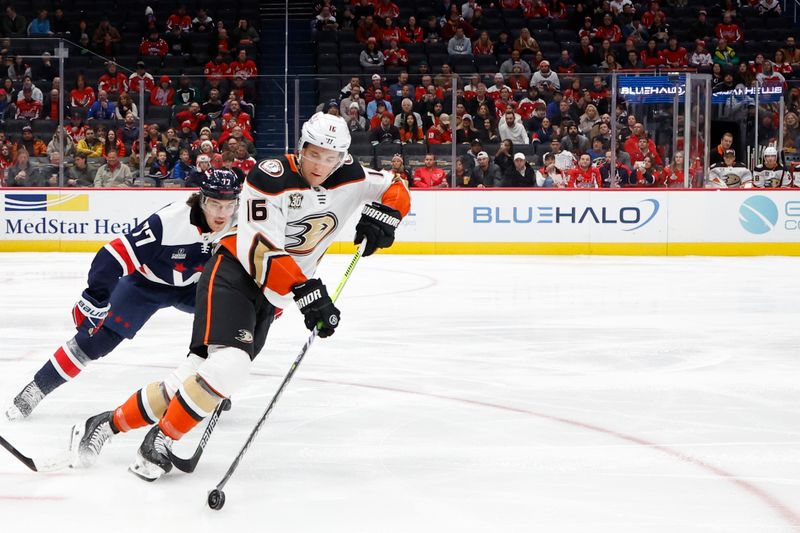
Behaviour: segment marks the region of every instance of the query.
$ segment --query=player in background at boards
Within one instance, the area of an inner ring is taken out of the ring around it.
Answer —
[[[5,415],[12,421],[27,418],[43,398],[62,385],[78,376],[89,363],[109,354],[125,339],[131,339],[160,308],[174,307],[189,314],[194,311],[196,286],[202,270],[212,253],[212,243],[232,228],[242,184],[231,171],[217,170],[202,178],[200,192],[194,194],[185,202],[175,202],[164,207],[127,233],[105,245],[95,256],[88,274],[88,285],[73,308],[72,315],[77,331],[76,335],[60,346],[16,397]]]
[[[245,181],[238,213],[238,227],[224,237],[199,282],[190,353],[183,363],[162,382],[150,383],[113,411],[101,413],[74,427],[71,445],[75,464],[85,466],[95,462],[105,442],[116,433],[155,424],[144,438],[130,472],[151,482],[173,468],[166,450],[212,412],[219,403],[243,387],[251,362],[263,348],[276,308],[283,308],[294,300],[309,331],[317,327],[320,338],[334,334],[341,317],[322,281],[314,276],[318,263],[347,220],[359,209],[362,215],[356,227],[355,244],[366,240],[364,257],[393,244],[395,230],[411,207],[407,184],[390,173],[365,169],[349,155],[350,132],[343,118],[319,112],[303,125],[298,153],[260,161]]]

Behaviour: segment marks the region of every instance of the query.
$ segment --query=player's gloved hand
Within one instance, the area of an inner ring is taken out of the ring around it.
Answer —
[[[299,309],[303,314],[306,327],[310,330],[318,327],[318,335],[323,338],[332,335],[339,323],[340,311],[336,308],[328,294],[325,285],[318,279],[314,278],[293,287],[294,299]]]
[[[359,245],[366,237],[367,243],[363,255],[368,256],[372,254],[379,248],[388,248],[393,244],[395,231],[399,224],[402,217],[400,212],[388,206],[375,202],[364,206],[361,217],[356,227],[356,233],[354,243]]]
[[[109,303],[100,303],[84,292],[79,300],[75,305],[72,311],[72,316],[76,329],[86,328],[89,335],[91,336],[99,330],[108,314],[110,307]]]

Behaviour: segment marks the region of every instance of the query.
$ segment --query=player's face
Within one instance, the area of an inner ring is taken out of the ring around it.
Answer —
[[[225,200],[210,198],[205,198],[202,206],[208,225],[213,232],[218,232],[225,228],[230,221],[237,208],[238,200]]]
[[[342,154],[331,149],[323,148],[310,144],[301,150],[300,169],[303,176],[311,187],[315,187],[321,185],[329,176],[334,170],[341,160]]]
[[[777,156],[769,155],[771,156],[765,156],[764,159],[765,165],[770,168],[772,168],[776,166],[777,162]]]

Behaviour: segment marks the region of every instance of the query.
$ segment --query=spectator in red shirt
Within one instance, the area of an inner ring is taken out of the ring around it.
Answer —
[[[217,53],[212,60],[205,64],[204,73],[207,80],[221,80],[230,76],[230,66],[223,61],[223,56],[221,53]]]
[[[549,16],[549,10],[542,0],[522,0],[521,5],[523,12],[523,17],[527,19],[536,18],[544,18]]]
[[[424,161],[424,166],[416,169],[413,176],[413,186],[416,188],[444,188],[449,187],[446,178],[446,174],[444,170],[435,166],[435,158],[433,154],[426,154]]]
[[[231,128],[229,126],[232,120],[241,127],[244,131],[249,133],[251,130],[251,119],[250,115],[241,110],[241,106],[237,99],[229,102],[229,112],[224,114],[222,118],[223,123],[223,127],[226,131]]]
[[[207,116],[200,112],[201,108],[199,102],[192,102],[186,110],[176,113],[175,118],[181,123],[186,121],[190,122],[191,131],[198,132],[202,123],[206,122],[209,118]]]
[[[730,14],[725,14],[721,23],[717,24],[715,31],[716,39],[724,39],[729,43],[738,43],[744,40],[744,36],[739,26],[733,22]]]
[[[229,68],[228,75],[232,77],[241,76],[245,79],[258,75],[258,70],[255,62],[247,57],[247,51],[244,49],[240,49],[235,60],[229,64]]]
[[[383,19],[389,18],[394,19],[398,17],[400,13],[400,10],[398,6],[390,0],[378,0],[374,3],[375,9],[374,16]]]
[[[658,170],[655,165],[655,156],[648,154],[641,161],[638,165],[634,164],[636,171],[636,181],[638,186],[643,187],[659,187],[663,186],[663,176]]]
[[[568,177],[567,188],[601,188],[602,178],[598,169],[591,166],[591,156],[587,153],[581,155],[576,168],[568,170]]]
[[[640,57],[641,61],[645,68],[650,68],[657,67],[665,63],[661,53],[657,48],[657,44],[655,39],[648,40],[646,48],[640,52]]]
[[[177,27],[183,32],[192,32],[192,19],[186,14],[186,10],[184,6],[180,6],[177,11],[169,16],[166,22],[166,27],[169,32],[174,28]]]
[[[477,56],[482,55],[494,55],[494,49],[493,44],[489,37],[488,31],[482,31],[478,39],[473,45],[473,54]]]
[[[427,144],[445,144],[452,143],[452,133],[450,129],[450,116],[443,112],[439,117],[437,122],[432,126],[429,129],[426,136]]]
[[[142,41],[139,50],[141,56],[153,56],[164,57],[167,53],[169,48],[167,43],[164,39],[160,38],[158,31],[154,29],[150,31],[148,38]]]
[[[666,15],[660,9],[659,3],[654,1],[650,4],[650,9],[643,14],[641,20],[643,26],[649,29],[655,21],[658,14],[662,15],[662,20],[666,22]]]
[[[95,91],[91,86],[87,86],[85,76],[84,74],[78,74],[76,81],[75,88],[70,93],[71,106],[74,108],[79,108],[88,109],[95,102],[96,98]]]
[[[603,18],[603,21],[601,25],[597,30],[595,35],[598,40],[608,39],[612,43],[617,43],[621,42],[623,36],[620,27],[614,23],[611,13],[606,13]]]
[[[116,99],[119,94],[128,90],[128,78],[122,73],[117,71],[117,65],[113,62],[107,62],[107,71],[99,79],[98,88],[98,92],[102,90],[106,91],[111,99]]]
[[[174,90],[171,84],[170,78],[166,75],[162,75],[159,80],[159,84],[150,94],[150,104],[156,106],[172,106],[174,103]]]
[[[406,25],[401,31],[400,35],[402,43],[419,43],[423,42],[423,33],[422,28],[417,25],[416,17],[410,16]]]
[[[679,68],[688,66],[688,51],[683,47],[678,46],[678,40],[676,36],[671,36],[669,39],[667,48],[661,52],[663,58],[667,66]]]
[[[389,42],[393,39],[400,41],[401,37],[401,30],[394,23],[394,19],[390,17],[386,17],[384,20],[384,26],[381,30],[381,38],[380,40],[382,45],[388,46]]]
[[[363,21],[356,30],[355,34],[357,41],[363,44],[366,44],[369,38],[374,38],[379,41],[382,37],[382,33],[381,29],[374,21],[373,16],[366,16]]]
[[[384,58],[385,56],[384,64],[387,66],[408,66],[408,54],[406,50],[398,46],[398,41],[396,38],[392,38],[389,42],[390,42],[389,48],[384,51]]]
[[[140,61],[137,64],[136,71],[129,76],[128,81],[128,92],[138,94],[141,87],[146,93],[150,93],[155,87],[155,82],[153,76],[146,72],[146,66],[144,62]]]
[[[43,104],[33,98],[33,93],[32,88],[26,86],[23,90],[23,97],[21,100],[17,100],[16,104],[17,110],[14,119],[21,119],[32,120],[40,118],[41,114],[42,114]]]
[[[459,28],[463,29],[466,37],[471,38],[475,31],[473,27],[459,16],[458,12],[451,12],[448,20],[441,30],[441,36],[444,41],[448,41],[456,35],[456,30]]]
[[[233,166],[240,169],[246,177],[250,171],[256,166],[256,160],[250,156],[245,145],[240,143],[239,143],[235,151],[235,157],[233,162]]]

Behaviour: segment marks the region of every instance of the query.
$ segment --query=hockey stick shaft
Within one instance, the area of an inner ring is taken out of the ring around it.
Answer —
[[[14,457],[31,470],[35,472],[45,472],[63,469],[69,466],[69,457],[66,453],[48,459],[36,461],[32,458],[25,455],[4,438],[0,435],[0,445],[13,455]]]
[[[167,450],[170,460],[176,468],[186,473],[191,473],[195,470],[207,444],[209,439],[215,428],[218,420],[222,412],[230,409],[230,400],[225,397],[215,409],[211,416],[198,445],[195,451],[191,457],[186,459],[176,456],[169,448]]]
[[[314,341],[317,336],[317,329],[315,328],[310,335],[266,409],[256,424],[239,452],[222,479],[216,486],[216,489],[221,490],[230,479],[237,468],[241,460],[271,413],[272,410]],[[350,262],[332,298],[334,302],[337,300],[364,251],[366,244],[366,239],[359,247]]]

